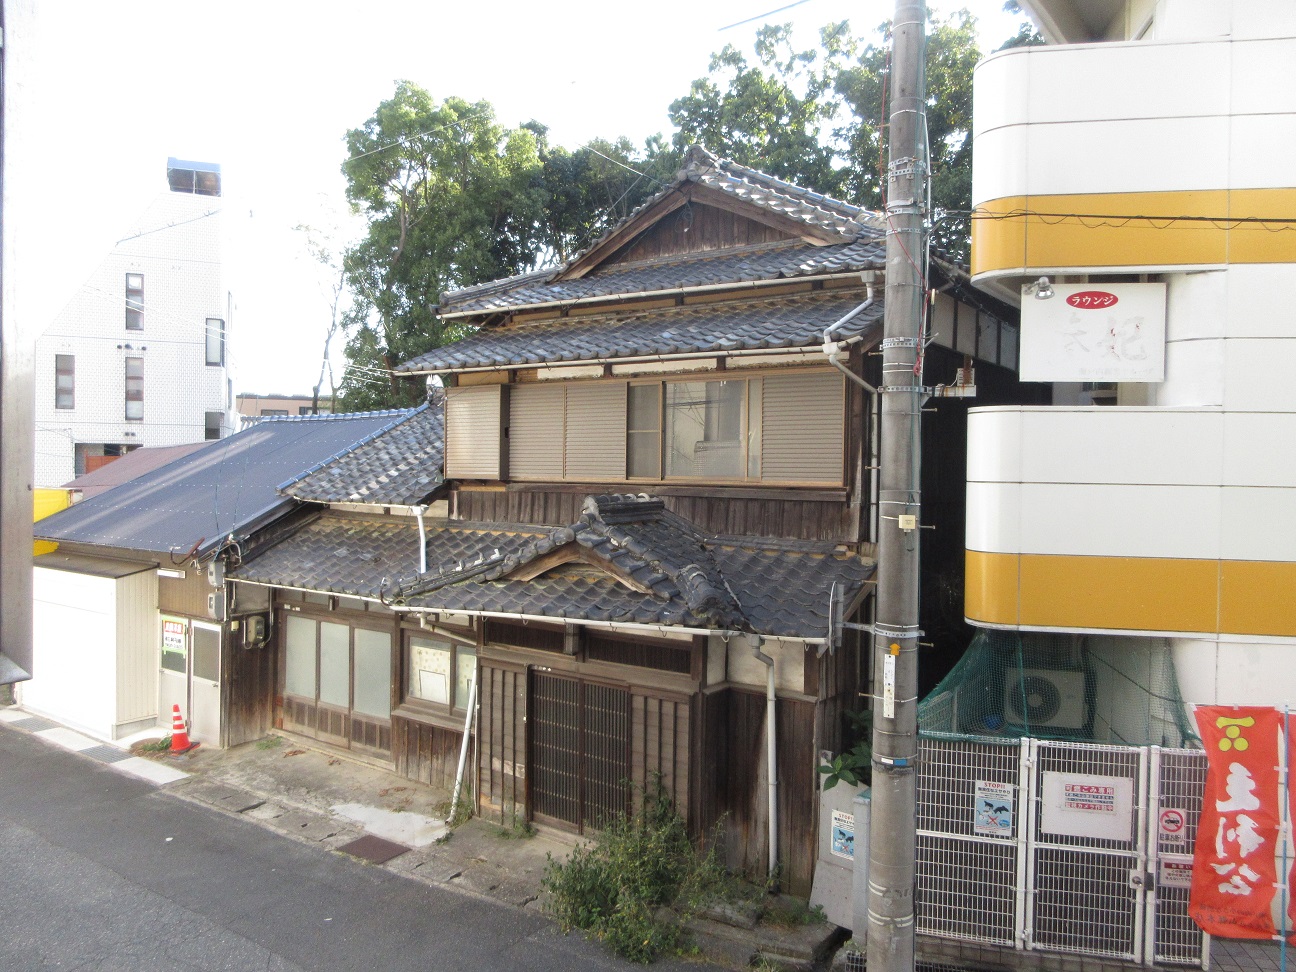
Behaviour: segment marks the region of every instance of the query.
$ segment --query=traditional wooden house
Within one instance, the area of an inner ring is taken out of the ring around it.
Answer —
[[[442,376],[445,389],[445,519],[375,518],[330,509],[231,572],[240,581],[272,586],[281,635],[278,719],[289,728],[381,756],[412,777],[447,782],[454,773],[479,688],[470,776],[483,811],[505,821],[520,818],[579,831],[632,804],[636,790],[659,777],[696,834],[722,821],[731,864],[761,871],[775,862],[793,892],[808,893],[815,858],[818,753],[842,747],[844,716],[868,694],[868,655],[851,636],[837,651],[827,644],[829,596],[835,587],[851,616],[867,616],[879,504],[876,487],[878,358],[869,354],[881,338],[884,227],[880,217],[693,148],[676,180],[580,255],[561,266],[443,296],[441,317],[476,329],[472,336],[401,365],[407,376]],[[934,259],[931,338],[925,379],[955,386],[976,379],[1007,384],[1017,353],[1009,312],[970,291],[958,269]],[[962,504],[961,426],[932,446],[948,445],[955,461],[933,463],[933,492]],[[954,572],[962,552],[961,522],[950,525]]]

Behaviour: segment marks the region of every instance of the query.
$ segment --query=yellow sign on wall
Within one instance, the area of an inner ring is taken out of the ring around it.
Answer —
[[[33,489],[34,511],[33,523],[66,508],[70,505],[70,491],[65,489],[43,488]],[[34,556],[52,552],[59,546],[55,542],[42,540],[35,540],[33,546]]]

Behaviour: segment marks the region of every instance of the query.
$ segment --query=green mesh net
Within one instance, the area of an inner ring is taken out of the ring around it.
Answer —
[[[1180,694],[1168,643],[1164,639],[984,631],[978,633],[958,664],[918,706],[919,731],[978,737],[1016,738],[1027,737],[1099,743],[1183,747],[1197,741]]]

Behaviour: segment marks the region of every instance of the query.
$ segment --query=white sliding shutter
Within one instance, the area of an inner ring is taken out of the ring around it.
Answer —
[[[513,479],[560,481],[563,477],[564,416],[566,383],[554,383],[518,385],[511,389],[509,413],[509,476]]]
[[[502,479],[501,454],[504,385],[482,385],[449,388],[446,392],[445,443],[445,474],[448,479]]]
[[[762,480],[770,482],[808,483],[840,485],[843,477],[844,419],[844,377],[838,374],[810,374],[764,376],[762,420]]]
[[[567,386],[565,446],[566,459],[565,478],[570,481],[586,481],[599,482],[624,480],[626,472],[626,382],[605,383],[573,383]]]

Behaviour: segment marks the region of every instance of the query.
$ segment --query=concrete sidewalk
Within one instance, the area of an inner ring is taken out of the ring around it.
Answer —
[[[451,793],[416,782],[344,754],[315,748],[309,742],[283,734],[225,751],[201,746],[180,756],[139,752],[138,744],[165,738],[170,734],[160,727],[108,744],[16,707],[0,707],[0,722],[164,788],[172,796],[245,817],[293,839],[357,857],[423,883],[445,885],[467,893],[534,910],[540,909],[541,880],[548,857],[565,858],[576,841],[559,836],[506,829],[474,817],[451,831],[445,824]]]

